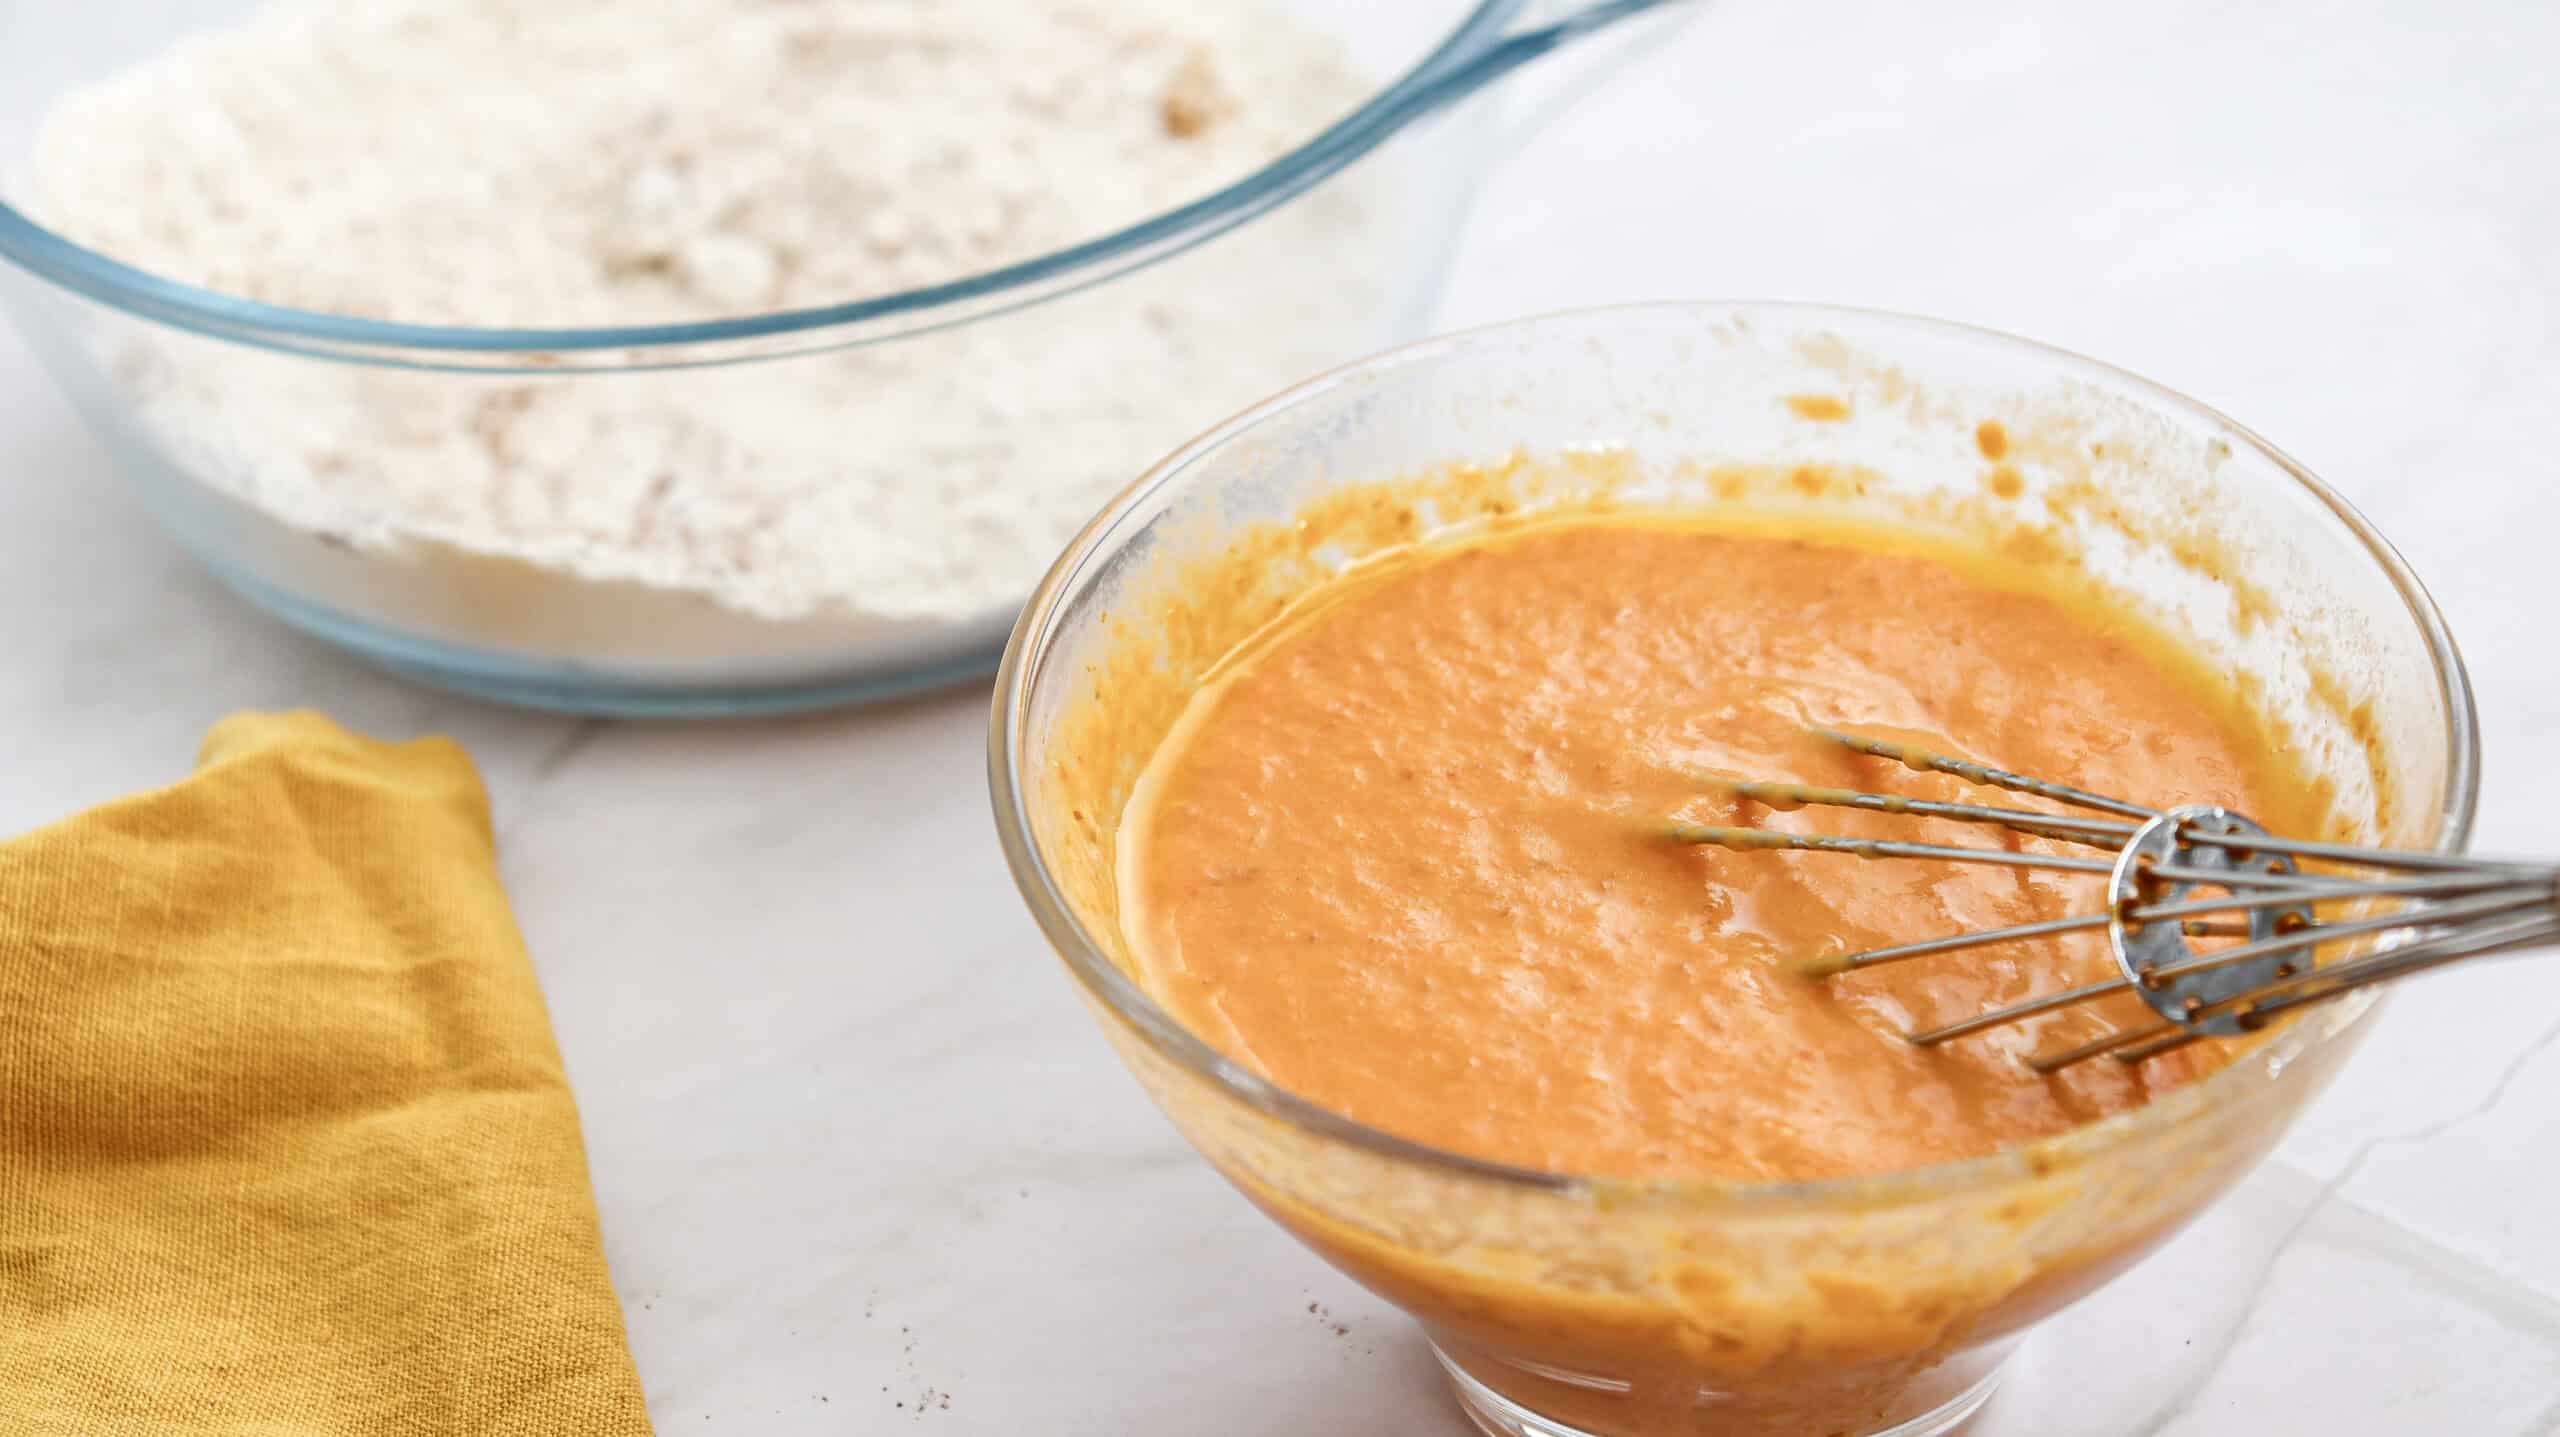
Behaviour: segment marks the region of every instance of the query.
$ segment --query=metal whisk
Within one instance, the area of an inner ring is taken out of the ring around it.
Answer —
[[[1800,963],[1807,976],[1824,977],[1975,947],[2104,929],[2118,975],[1905,1036],[1925,1047],[2124,991],[2138,994],[2160,1021],[2029,1060],[2033,1070],[2048,1074],[2104,1054],[2135,1064],[2203,1039],[2252,1033],[2279,1016],[2369,986],[2471,958],[2560,943],[2560,864],[2494,861],[2279,837],[2239,813],[2208,805],[2158,809],[1878,739],[1818,729],[1817,736],[1853,752],[2057,802],[2081,814],[2044,812],[1785,783],[1733,782],[1730,793],[1775,807],[1837,807],[1989,825],[2114,853],[2097,857],[1673,823],[1673,840],[1743,850],[1786,849],[1846,853],[1869,859],[1932,859],[2106,875],[2107,911],[1935,938]],[[2321,947],[2352,939],[2372,940],[2372,950],[2324,965],[2316,961]],[[2305,860],[2345,872],[2305,872]],[[2199,948],[2197,938],[2240,942]]]

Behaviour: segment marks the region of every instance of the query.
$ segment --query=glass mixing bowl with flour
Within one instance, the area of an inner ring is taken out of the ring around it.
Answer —
[[[241,593],[304,629],[420,679],[515,703],[612,714],[720,714],[872,699],[988,670],[1024,594],[1083,518],[1155,453],[1284,382],[1418,331],[1491,134],[1486,112],[1450,103],[1571,39],[1666,5],[1663,0],[1267,0],[778,5],[765,0],[102,0],[0,11],[0,302],[178,540]]]

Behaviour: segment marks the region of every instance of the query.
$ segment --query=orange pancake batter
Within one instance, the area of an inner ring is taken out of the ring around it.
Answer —
[[[1682,847],[1663,836],[1665,817],[1965,843],[2036,843],[1972,827],[1829,810],[1781,813],[1718,791],[1714,778],[1772,778],[1980,800],[1979,791],[1828,747],[1805,732],[1819,724],[1895,737],[2154,803],[2222,802],[2280,829],[2317,830],[2314,798],[2243,703],[2150,627],[2099,609],[2045,575],[1904,536],[1843,530],[1755,533],[1605,519],[1551,523],[1378,561],[1314,596],[1220,667],[1156,755],[1120,829],[1122,902],[1146,984],[1197,1032],[1290,1090],[1386,1131],[1500,1162],[1589,1176],[1801,1179],[1896,1170],[1985,1154],[2133,1106],[2226,1060],[2225,1045],[2201,1044],[2136,1068],[2101,1059],[2044,1079],[2020,1062],[2145,1016],[2124,997],[1924,1050],[1898,1036],[2113,972],[2097,936],[1946,954],[1826,981],[1802,977],[1790,960],[2096,909],[2098,879],[2002,868]]]

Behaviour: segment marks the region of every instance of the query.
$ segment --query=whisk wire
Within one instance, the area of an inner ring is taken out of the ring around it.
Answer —
[[[1940,754],[1910,746],[1834,730],[1816,728],[1814,736],[1860,754],[1888,759],[1914,770],[1942,772],[1979,784],[2043,797],[2074,806],[2144,821],[2157,816],[2157,811],[2135,803],[2062,784],[2017,774],[1961,757]]]
[[[1797,965],[1799,972],[1809,976],[1822,976],[1965,948],[2052,936],[2068,932],[2105,928],[2109,920],[2105,914],[2095,914],[2054,919],[1997,929],[1976,931],[1829,958],[1809,959]]]
[[[1908,1041],[1918,1046],[1932,1046],[1953,1039],[2117,993],[2130,991],[2134,985],[2131,979],[2116,977],[2047,995],[1929,1030],[1908,1035]]]
[[[1989,849],[1822,834],[1805,834],[1765,828],[1706,825],[1675,821],[1667,829],[1673,841],[1745,851],[1779,849],[1841,853],[1864,858],[1917,858],[2098,874],[2110,873],[2114,864],[2108,859],[2072,857],[2003,849]]]
[[[1806,806],[1842,807],[1898,815],[1992,824],[2028,833],[2110,849],[2119,848],[2137,826],[2123,821],[1910,798],[1899,795],[1803,785],[1729,780],[1724,785],[1730,794],[1779,808]]]
[[[1798,962],[1797,972],[1817,978],[1970,949],[2105,929],[2118,974],[1904,1035],[1925,1048],[2122,993],[2138,994],[2158,1019],[2026,1061],[2046,1075],[2106,1054],[2137,1064],[2204,1039],[2255,1031],[2277,1016],[2462,959],[2560,944],[2560,866],[2281,837],[2223,809],[2158,809],[1914,746],[1821,728],[1815,736],[1855,753],[2108,815],[2102,818],[1802,784],[1718,779],[1726,793],[1776,809],[1827,807],[1996,827],[2050,841],[2113,850],[2113,858],[1674,821],[1666,829],[1673,841],[1735,850],[1828,852],[1868,859],[1922,859],[2111,877],[2108,910],[1949,935]],[[2317,905],[2378,900],[2399,904],[2386,912],[2320,919]],[[2317,950],[2353,938],[2376,944],[2372,950],[2322,966]],[[2235,945],[2198,951],[2188,938],[2241,938]],[[2300,871],[2299,860],[2381,876]]]

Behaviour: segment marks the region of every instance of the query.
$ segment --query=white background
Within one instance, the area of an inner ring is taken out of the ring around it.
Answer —
[[[268,623],[201,576],[162,539],[13,339],[0,346],[0,833],[181,774],[205,725],[236,707],[311,704],[384,735],[447,730],[472,746],[495,792],[506,866],[580,1094],[612,1260],[662,1433],[1307,1434],[1461,1434],[1425,1352],[1398,1318],[1296,1249],[1193,1160],[1120,1072],[1010,893],[982,798],[982,688],[870,712],[711,729],[587,723],[497,711],[390,682]],[[2473,663],[2488,739],[2482,847],[2560,854],[2560,472],[2560,88],[2560,8],[2531,4],[1816,4],[1723,0],[1606,73],[1566,56],[1504,93],[1508,140],[1449,275],[1448,325],[1608,300],[1704,296],[1805,298],[1915,310],[2012,329],[2119,362],[2232,411],[2327,476],[2395,538],[2440,598]],[[2560,955],[2452,974],[2406,989],[2348,1074],[2267,1167],[2164,1254],[2039,1333],[1978,1432],[1987,1436],[2560,1432]]]

